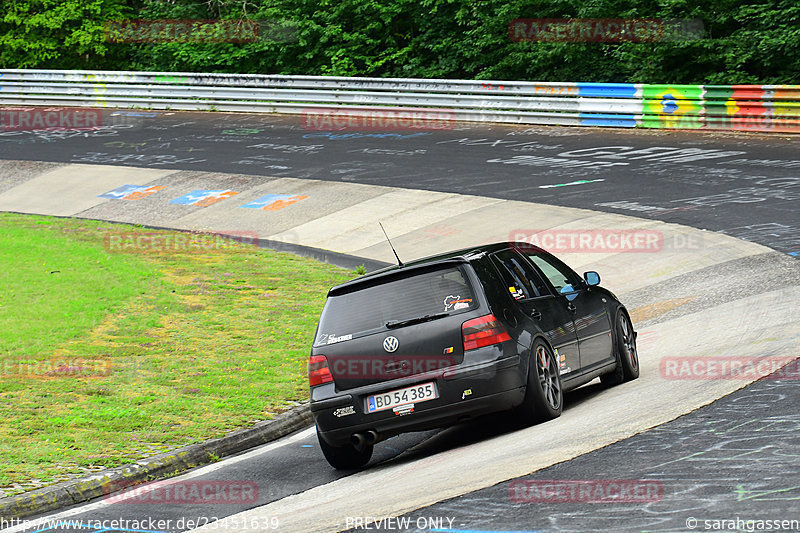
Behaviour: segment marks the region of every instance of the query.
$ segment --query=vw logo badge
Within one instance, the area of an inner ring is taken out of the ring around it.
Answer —
[[[398,347],[399,343],[397,338],[393,336],[389,336],[384,339],[383,343],[383,347],[385,351],[391,353],[396,351]]]

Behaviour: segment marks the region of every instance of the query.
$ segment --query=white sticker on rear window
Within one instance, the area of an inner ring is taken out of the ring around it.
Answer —
[[[352,334],[345,335],[337,337],[335,334],[330,334],[327,339],[327,344],[330,344],[344,341],[351,340],[352,338]]]
[[[449,295],[444,298],[443,304],[444,302],[445,311],[446,311],[450,310],[453,306],[455,302],[456,302],[460,299],[460,295]]]
[[[472,304],[472,298],[463,298],[459,295],[448,295],[444,300],[444,311],[446,311],[467,308]]]

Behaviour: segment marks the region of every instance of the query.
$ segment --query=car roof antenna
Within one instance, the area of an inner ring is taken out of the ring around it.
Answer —
[[[383,227],[381,223],[379,221],[379,226],[380,226],[389,243],[392,250],[398,262],[398,266],[402,267],[404,265],[403,264],[399,257]]]

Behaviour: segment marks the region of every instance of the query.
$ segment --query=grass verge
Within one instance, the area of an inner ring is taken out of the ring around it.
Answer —
[[[98,468],[114,466],[186,444],[202,441],[271,417],[307,396],[306,363],[313,335],[328,287],[354,277],[353,272],[285,253],[279,253],[228,240],[93,221],[0,213],[0,458],[0,495],[11,495],[42,482],[53,482]]]

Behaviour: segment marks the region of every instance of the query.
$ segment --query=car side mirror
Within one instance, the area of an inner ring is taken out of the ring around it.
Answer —
[[[577,297],[579,293],[571,284],[567,284],[560,289],[560,294],[566,297],[567,300],[571,302]]]
[[[594,286],[599,285],[600,281],[600,277],[598,273],[594,271],[589,271],[584,273],[584,280],[588,286]]]

